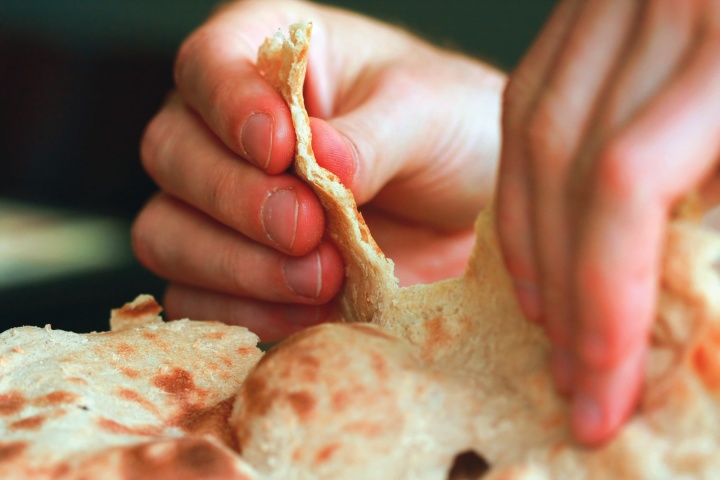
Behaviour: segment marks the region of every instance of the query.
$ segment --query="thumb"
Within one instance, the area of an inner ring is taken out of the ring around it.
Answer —
[[[320,166],[335,174],[343,185],[352,190],[355,184],[354,179],[357,167],[356,162],[356,153],[348,138],[334,128],[331,124],[324,120],[310,117],[310,126],[312,133],[312,147],[317,161]]]
[[[489,201],[494,183],[499,145],[500,97],[505,82],[502,75],[486,66],[457,55],[432,51],[420,65],[392,65],[368,80],[362,88],[367,94],[363,99],[353,98],[354,108],[324,122],[315,119],[313,145],[320,163],[347,181],[359,205],[369,202],[398,217],[448,230],[466,228],[472,225],[479,209]],[[441,65],[445,69],[439,78],[433,78],[433,71],[439,71]]]

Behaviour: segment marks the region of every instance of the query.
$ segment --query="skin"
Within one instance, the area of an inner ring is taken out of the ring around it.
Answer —
[[[289,111],[279,94],[265,81],[254,65],[258,47],[268,35],[300,19],[311,19],[314,26],[305,92],[313,136],[313,148],[319,163],[333,172],[352,190],[380,247],[396,262],[396,273],[403,284],[430,282],[461,274],[473,244],[473,220],[492,195],[499,153],[500,103],[506,77],[486,64],[432,46],[398,29],[349,12],[300,1],[245,0],[226,5],[186,40],[178,52],[174,73],[177,89],[146,128],[141,147],[142,164],[161,190],[141,211],[133,227],[133,246],[141,263],[170,282],[164,301],[168,317],[210,318],[248,326],[265,341],[273,341],[329,318],[344,276],[344,264],[334,244],[323,236],[325,218],[318,200],[307,186],[287,171],[292,161],[295,138]]]
[[[553,345],[553,369],[557,387],[572,398],[572,427],[578,440],[591,445],[609,440],[631,413],[640,387],[649,334],[658,293],[658,272],[664,234],[673,209],[690,192],[698,192],[708,205],[717,198],[717,171],[720,143],[720,1],[691,1],[563,0],[511,78],[504,98],[502,155],[498,190],[497,217],[503,250],[523,308],[528,318],[543,324]]]

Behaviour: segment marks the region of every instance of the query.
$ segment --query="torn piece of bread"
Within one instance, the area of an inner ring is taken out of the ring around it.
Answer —
[[[307,181],[319,198],[326,212],[327,224],[326,230],[338,247],[346,263],[346,279],[341,296],[341,319],[345,321],[368,321],[384,308],[389,299],[394,297],[398,284],[393,272],[394,268],[392,261],[386,258],[374,241],[349,189],[344,186],[335,175],[318,165],[312,151],[312,137],[308,116],[304,105],[303,90],[312,25],[309,21],[291,25],[287,39],[280,32],[266,40],[259,50],[257,66],[267,79],[283,96],[290,108],[297,139],[296,154],[294,168],[298,176]]]
[[[246,329],[217,323],[182,320],[164,323],[158,315],[161,309],[151,296],[141,296],[134,302],[112,312],[112,332],[78,334],[46,328],[27,327],[15,328],[0,334],[0,479],[101,478],[108,479],[145,478],[221,478],[254,479],[254,472],[233,452],[234,440],[227,422],[235,395],[248,372],[263,355],[256,345],[258,338]]]

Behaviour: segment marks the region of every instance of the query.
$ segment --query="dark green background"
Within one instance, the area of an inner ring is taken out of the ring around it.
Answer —
[[[216,2],[203,0],[0,0],[0,196],[38,204],[114,216],[128,224],[154,188],[139,166],[138,145],[143,128],[172,86],[171,71],[174,54],[182,39],[206,18]],[[539,30],[554,3],[546,0],[468,1],[408,0],[378,1],[349,0],[324,2],[360,11],[400,25],[429,40],[485,59],[507,70],[513,67]],[[14,325],[52,323],[55,327],[78,330],[105,329],[108,310],[144,291],[161,296],[164,284],[131,261],[125,267],[26,287],[0,290],[0,331]]]

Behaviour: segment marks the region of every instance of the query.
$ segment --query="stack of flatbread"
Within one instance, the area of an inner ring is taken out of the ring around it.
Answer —
[[[720,238],[692,224],[676,221],[668,230],[660,297],[639,409],[618,436],[605,446],[587,450],[573,443],[566,422],[568,405],[553,390],[548,361],[549,346],[541,330],[523,319],[501,259],[490,213],[481,214],[476,225],[477,243],[464,276],[435,284],[399,288],[390,262],[376,246],[348,190],[314,161],[302,92],[311,28],[310,23],[293,24],[287,39],[278,34],[262,46],[257,65],[290,104],[298,138],[296,172],[314,188],[328,214],[328,232],[343,253],[347,268],[340,322],[312,328],[287,339],[264,356],[255,346],[257,338],[242,327],[185,320],[163,323],[155,300],[143,296],[113,313],[110,332],[81,335],[54,330],[23,327],[0,334],[0,478],[153,478],[322,479],[367,478],[400,479],[620,479],[720,478],[720,279],[711,265],[720,254]]]

